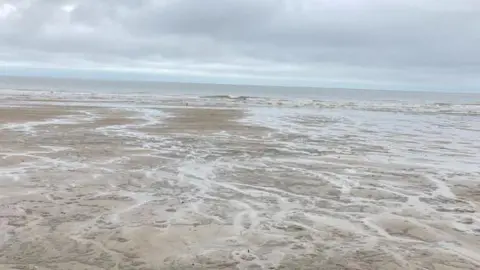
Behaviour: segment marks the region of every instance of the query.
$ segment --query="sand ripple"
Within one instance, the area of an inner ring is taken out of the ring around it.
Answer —
[[[82,100],[59,96],[60,102],[47,95],[41,101],[24,94],[2,99],[0,134],[0,268],[5,269],[436,269],[480,269],[480,167],[480,120],[475,113],[417,110],[419,104],[408,104],[397,110],[388,109],[391,103],[378,104],[368,109],[364,103],[335,106],[289,106],[260,101],[254,98],[206,97],[186,101],[176,99],[147,101],[130,96],[115,99],[84,95]],[[210,104],[219,100],[225,104]],[[255,105],[247,104],[253,98]]]

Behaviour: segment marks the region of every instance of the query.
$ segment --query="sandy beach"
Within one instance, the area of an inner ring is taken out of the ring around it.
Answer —
[[[368,108],[361,104],[294,106],[285,101],[258,101],[251,105],[248,100],[222,97],[189,99],[152,99],[129,96],[63,96],[53,93],[10,91],[0,97],[0,269],[260,269],[391,270],[395,269],[468,270],[480,269],[480,128],[476,112],[432,111],[431,107],[402,107],[393,111],[386,105]]]

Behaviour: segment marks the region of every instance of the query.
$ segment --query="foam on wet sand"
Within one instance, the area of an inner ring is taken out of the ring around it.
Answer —
[[[241,98],[188,98],[188,102],[178,98],[136,98],[130,95],[83,95],[8,91],[0,100],[0,269],[357,269],[480,269],[480,167],[480,124],[478,107],[438,106],[419,104],[383,104],[306,102]]]

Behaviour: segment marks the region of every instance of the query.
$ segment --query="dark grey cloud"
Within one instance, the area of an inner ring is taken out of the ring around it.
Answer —
[[[106,68],[110,70],[120,69],[140,72],[177,73],[181,75],[198,74],[211,77],[220,76],[240,76],[246,78],[266,78],[279,81],[292,80],[299,83],[314,84],[331,83],[359,87],[371,85],[425,88],[466,88],[458,90],[475,90],[480,84],[480,40],[480,3],[476,0],[394,0],[390,1],[366,0],[175,0],[0,0],[0,61],[7,65],[26,65],[40,68],[54,66],[91,69]]]

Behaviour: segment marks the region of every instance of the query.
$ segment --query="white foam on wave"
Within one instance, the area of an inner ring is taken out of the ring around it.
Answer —
[[[134,112],[136,115],[128,118],[141,122],[140,123],[119,125],[114,125],[96,128],[96,131],[101,133],[107,136],[117,136],[130,138],[143,139],[157,139],[160,137],[154,135],[148,134],[139,130],[143,128],[160,126],[167,117],[170,117],[170,115],[162,111],[157,109],[145,108],[140,108],[126,108],[121,110],[129,112]]]
[[[39,121],[20,123],[11,123],[3,124],[0,128],[0,129],[4,129],[21,132],[25,133],[34,134],[36,133],[35,129],[40,126],[51,125],[65,125],[79,123],[76,121],[74,121],[70,119],[66,119],[62,118],[64,119],[54,119],[43,121]]]
[[[243,123],[256,125],[269,128],[280,131],[291,133],[300,133],[308,128],[291,121],[301,116],[316,115],[320,112],[316,110],[297,108],[286,108],[264,107],[259,107],[257,108],[251,108],[247,110],[248,115],[244,118],[239,121]]]
[[[77,124],[93,122],[97,119],[96,115],[90,112],[86,111],[77,111],[83,114],[81,115],[70,115],[64,116],[48,119],[41,121],[30,121],[18,123],[7,123],[0,126],[0,130],[2,129],[26,133],[30,135],[35,135],[37,132],[37,128],[46,126],[65,125],[73,125]]]
[[[381,99],[376,98],[370,99],[355,95],[347,98],[327,98],[324,94],[313,99],[316,95],[307,98],[294,95],[276,95],[271,91],[268,96],[244,96],[240,93],[236,94],[226,94],[210,96],[204,96],[188,92],[171,94],[163,93],[140,93],[128,92],[122,93],[94,92],[48,91],[37,90],[33,91],[26,91],[10,89],[4,89],[0,95],[0,100],[10,103],[38,104],[37,99],[42,99],[41,103],[50,102],[57,105],[68,105],[74,102],[80,105],[92,105],[92,101],[97,106],[113,107],[126,106],[163,104],[164,105],[171,103],[179,105],[185,101],[200,106],[221,106],[230,107],[234,106],[251,107],[303,108],[318,109],[340,109],[362,111],[404,113],[411,114],[463,115],[480,116],[480,103],[471,102],[459,96],[438,94],[434,96],[428,95],[431,101],[426,102],[425,98],[413,99],[395,99],[395,95],[399,97],[407,95],[396,93],[389,100],[387,94]]]

